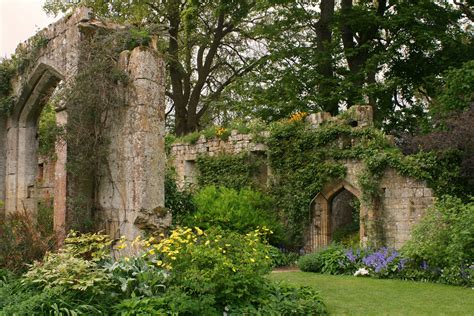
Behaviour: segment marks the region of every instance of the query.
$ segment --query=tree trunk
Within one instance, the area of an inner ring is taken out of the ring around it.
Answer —
[[[330,25],[333,21],[335,1],[333,0],[322,0],[320,5],[321,13],[320,19],[316,24],[315,30],[317,37],[317,48],[322,57],[317,67],[318,72],[324,79],[319,84],[319,92],[322,98],[322,106],[323,110],[327,111],[334,115],[338,113],[338,100],[331,100],[331,95],[334,87],[332,85],[331,81],[334,77],[333,63],[331,47],[332,37],[332,33]]]

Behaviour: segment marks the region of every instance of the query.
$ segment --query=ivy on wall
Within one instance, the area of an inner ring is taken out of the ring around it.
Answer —
[[[199,172],[198,183],[200,187],[211,185],[218,186],[222,186],[230,188],[239,189],[247,187],[253,187],[255,188],[259,186],[257,178],[259,169],[264,162],[262,158],[249,153],[235,154],[237,155],[223,154],[211,157],[204,155],[199,156],[196,161],[196,165]]]
[[[429,187],[434,190],[436,195],[449,194],[458,195],[462,194],[462,189],[459,185],[459,155],[455,152],[446,152],[442,155],[424,151],[414,155],[405,156],[381,131],[374,128],[353,128],[344,120],[326,123],[317,128],[313,128],[301,119],[280,121],[269,126],[270,136],[264,140],[267,146],[268,163],[271,167],[273,179],[268,191],[275,202],[275,211],[283,218],[288,229],[288,247],[297,248],[302,246],[304,229],[309,219],[309,204],[316,194],[328,183],[337,179],[342,179],[347,175],[343,160],[352,159],[362,161],[365,167],[357,179],[362,191],[362,202],[371,205],[378,204],[381,193],[379,183],[387,168],[394,168],[402,175],[426,181]],[[257,169],[247,154],[234,155],[204,156],[198,158],[197,165],[200,172],[199,185],[213,185],[239,188],[254,184],[254,176]],[[383,243],[383,235],[381,231],[381,223],[378,222],[367,228],[379,243]]]
[[[269,150],[269,160],[276,180],[271,189],[272,193],[286,217],[293,245],[302,245],[303,229],[306,225],[309,218],[309,204],[312,199],[330,181],[343,178],[346,171],[342,160],[351,159],[363,161],[365,168],[357,178],[362,192],[362,200],[369,205],[376,205],[379,201],[381,192],[379,182],[387,168],[394,168],[402,175],[426,181],[429,186],[439,195],[448,193],[455,194],[460,188],[455,184],[459,182],[459,157],[455,152],[447,153],[441,156],[431,152],[422,152],[415,155],[405,156],[398,148],[391,144],[386,136],[379,130],[372,128],[353,128],[342,121],[324,124],[315,130],[303,121],[285,122],[274,125],[267,143]],[[383,244],[383,236],[381,232],[381,223],[370,223],[373,227],[367,227],[379,242]]]

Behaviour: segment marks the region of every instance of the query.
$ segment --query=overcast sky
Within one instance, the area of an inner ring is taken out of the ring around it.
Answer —
[[[39,30],[45,27],[59,18],[60,17],[47,16],[42,7],[44,0],[0,0],[0,57],[9,57],[14,51],[18,44],[26,40],[35,34]]]

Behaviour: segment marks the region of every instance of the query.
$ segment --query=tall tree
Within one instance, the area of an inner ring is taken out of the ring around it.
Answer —
[[[166,29],[167,41],[163,44],[169,75],[167,95],[172,102],[168,114],[174,113],[175,121],[174,127],[177,135],[183,135],[198,129],[203,116],[209,109],[213,101],[219,99],[223,91],[238,78],[251,71],[264,57],[263,53],[254,49],[258,40],[253,33],[256,22],[265,23],[265,2],[254,0],[210,0],[206,1],[192,0],[139,0],[135,1],[121,0],[112,1],[92,0],[71,1],[67,0],[46,0],[45,11],[54,13],[67,11],[78,6],[86,6],[92,8],[97,15],[139,25],[162,24]]]
[[[277,6],[276,22],[274,26],[279,31],[271,30],[270,56],[264,66],[260,68],[251,81],[240,81],[233,87],[241,95],[235,110],[271,120],[285,116],[294,111],[323,110],[336,114],[340,108],[358,103],[369,103],[373,106],[377,123],[389,130],[412,128],[416,126],[415,121],[423,114],[439,86],[444,72],[451,67],[458,68],[465,62],[474,58],[474,45],[471,28],[465,18],[467,14],[457,6],[441,0],[344,0],[338,1],[308,0],[288,1]]]

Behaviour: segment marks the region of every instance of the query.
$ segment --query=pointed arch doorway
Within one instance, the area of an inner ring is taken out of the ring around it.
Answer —
[[[327,185],[317,194],[310,204],[310,222],[308,230],[306,234],[305,247],[305,252],[311,252],[329,245],[332,241],[340,239],[344,233],[359,233],[360,240],[363,240],[366,233],[363,224],[362,226],[363,210],[360,204],[361,193],[359,189],[344,180],[338,180]]]

